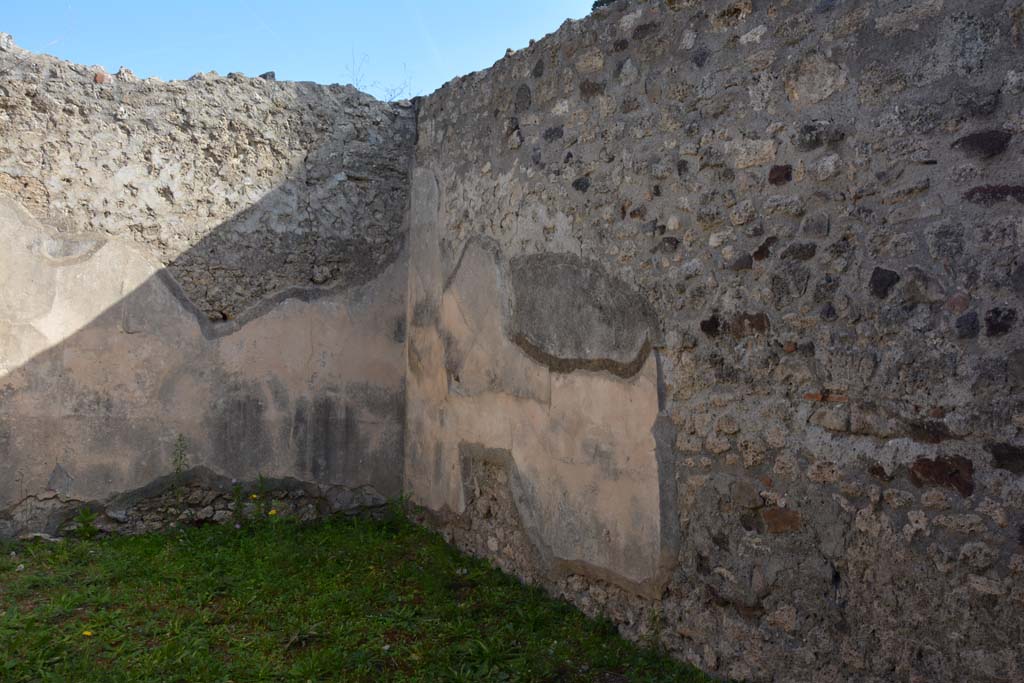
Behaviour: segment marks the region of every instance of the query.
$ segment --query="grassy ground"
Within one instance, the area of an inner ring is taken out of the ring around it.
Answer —
[[[393,514],[388,520],[338,519],[306,526],[280,520],[244,527],[206,527],[163,535],[3,546],[0,561],[0,681],[110,682],[125,681],[408,681],[687,682],[710,680],[656,652],[641,650],[619,638],[611,625],[587,619],[578,612],[446,546],[441,539]]]

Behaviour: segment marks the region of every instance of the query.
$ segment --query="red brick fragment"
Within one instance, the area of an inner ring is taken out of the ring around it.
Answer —
[[[948,299],[945,304],[946,309],[955,314],[963,313],[968,307],[970,303],[970,299],[969,295],[963,292],[958,292]]]
[[[766,530],[770,533],[778,534],[798,531],[802,524],[800,512],[786,508],[773,507],[761,509],[761,516],[765,526]]]
[[[846,403],[850,399],[844,394],[838,394],[825,391],[823,392],[809,392],[804,394],[803,399],[808,400],[821,402],[842,403]]]
[[[975,486],[973,475],[973,462],[961,456],[952,456],[933,459],[921,458],[914,462],[910,469],[910,479],[917,486],[928,485],[945,486],[954,490],[964,497],[968,497],[973,494]]]

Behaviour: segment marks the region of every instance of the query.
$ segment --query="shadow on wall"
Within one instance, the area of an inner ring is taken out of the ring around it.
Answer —
[[[42,223],[10,195],[0,191],[0,238],[7,247],[0,255],[0,536],[56,528],[76,502],[109,500],[114,494],[136,489],[173,471],[172,450],[179,433],[189,441],[188,467],[204,466],[221,475],[247,481],[263,476],[311,481],[323,486],[368,487],[379,496],[392,497],[401,493],[404,407],[404,329],[406,276],[403,252],[407,196],[403,177],[368,175],[366,159],[355,160],[340,147],[309,150],[304,168],[161,267],[150,243],[132,243],[93,232],[62,233]],[[391,221],[383,238],[339,216],[303,234],[282,205],[312,210],[319,193],[335,191],[343,181],[371,185],[395,211],[376,218]],[[395,112],[390,133],[403,134],[412,116]],[[255,299],[240,315],[221,314],[223,301],[235,307]],[[388,168],[406,168],[408,156],[389,160]],[[307,263],[311,244],[317,251],[315,265]],[[411,155],[411,134],[401,148]],[[243,289],[254,281],[257,293]],[[278,248],[263,251],[269,240]],[[211,316],[231,318],[213,323]]]

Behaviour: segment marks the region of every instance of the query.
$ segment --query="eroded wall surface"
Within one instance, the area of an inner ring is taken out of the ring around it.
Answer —
[[[525,527],[514,532],[542,555],[540,567],[526,560],[518,544],[490,543],[502,567],[525,573],[567,571],[580,565],[639,589],[657,580],[661,569],[661,524],[656,446],[650,427],[657,418],[656,363],[650,347],[645,303],[622,282],[616,281],[571,254],[534,255],[507,262],[497,242],[481,235],[465,241],[458,253],[443,253],[441,235],[445,221],[439,207],[437,177],[418,167],[413,176],[413,211],[410,244],[410,276],[407,398],[409,453],[405,474],[406,491],[418,503],[445,514],[461,514],[476,491],[464,472],[476,459],[506,468]],[[581,365],[577,372],[558,372],[560,361]],[[562,298],[553,290],[563,285],[574,289]],[[546,278],[551,288],[533,289]],[[513,304],[509,295],[513,289],[521,295]],[[530,298],[536,290],[545,294],[541,300]],[[606,296],[591,298],[596,289]]]
[[[284,495],[330,510],[383,501],[401,494],[404,415],[407,175],[415,126],[411,108],[381,103],[351,88],[210,75],[183,82],[138,81],[126,69],[115,75],[24,52],[0,34],[0,293],[0,535],[59,530],[77,506],[87,502],[106,510],[99,523],[135,531],[167,521],[135,504],[167,483],[192,486],[186,521],[224,520],[232,481],[248,483],[263,477]],[[188,442],[183,459],[174,458],[179,434]]]
[[[1024,6],[1014,0],[902,2],[672,2],[619,2],[506,57],[491,68],[453,81],[420,103],[410,240],[405,491],[454,542],[613,620],[632,637],[649,636],[710,672],[739,679],[793,681],[1010,681],[1024,679],[1024,349],[1019,318],[1024,286],[1024,177],[1020,171],[1024,130]]]
[[[414,132],[412,107],[383,103],[348,86],[285,82],[240,75],[198,74],[188,81],[140,80],[125,68],[114,74],[21,50],[6,33],[0,43],[0,188],[44,222],[66,233],[88,232],[134,242],[166,266],[193,302],[213,320],[233,319],[262,299],[286,287],[320,285],[351,286],[366,283],[396,258],[402,247],[402,224],[407,207],[407,172]]]

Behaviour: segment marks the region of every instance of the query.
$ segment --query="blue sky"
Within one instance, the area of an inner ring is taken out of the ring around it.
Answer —
[[[19,46],[87,65],[101,65],[113,73],[123,64],[141,77],[155,76],[166,80],[186,78],[198,72],[214,70],[224,75],[235,70],[253,76],[273,69],[280,80],[309,80],[324,83],[351,83],[379,97],[425,95],[454,77],[492,65],[509,48],[520,48],[554,30],[567,18],[579,19],[588,13],[593,0],[360,0],[274,0],[107,0],[0,0],[0,31],[12,34]]]

